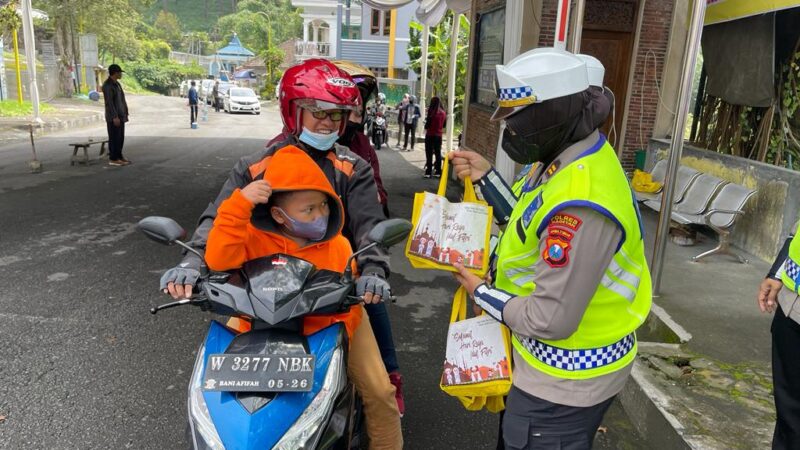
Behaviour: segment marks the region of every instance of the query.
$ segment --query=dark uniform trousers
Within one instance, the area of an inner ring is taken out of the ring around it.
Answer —
[[[107,130],[109,138],[109,159],[112,161],[123,159],[122,150],[124,144],[125,124],[124,120],[120,120],[120,125],[115,127],[113,121],[107,122]]]
[[[587,450],[592,448],[594,437],[604,415],[613,401],[614,397],[591,407],[576,407],[557,404],[528,394],[513,386],[507,398],[505,413],[502,417],[501,427],[504,447],[497,446],[506,450],[520,450],[524,449],[537,450]]]
[[[795,450],[800,449],[800,324],[786,317],[779,305],[775,313],[771,328],[772,334],[772,353],[774,396],[777,415],[777,420],[773,438],[773,450]]]

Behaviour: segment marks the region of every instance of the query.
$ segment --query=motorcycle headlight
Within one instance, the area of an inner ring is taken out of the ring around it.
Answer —
[[[202,382],[205,357],[205,346],[203,345],[200,349],[195,363],[189,389],[188,411],[192,437],[195,449],[210,450],[224,450],[225,448],[210,417],[207,405],[203,397]]]
[[[314,398],[308,407],[272,450],[290,450],[311,449],[315,448],[323,430],[323,424],[333,409],[337,395],[347,384],[346,373],[344,365],[342,348],[338,347],[333,354],[321,390]]]

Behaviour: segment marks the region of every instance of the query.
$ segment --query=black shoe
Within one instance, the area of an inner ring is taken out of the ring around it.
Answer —
[[[431,178],[431,174],[430,173],[426,173],[422,176],[425,178],[429,179]]]
[[[437,173],[433,175],[435,176],[433,177],[437,178],[441,178],[442,174],[441,173]]]

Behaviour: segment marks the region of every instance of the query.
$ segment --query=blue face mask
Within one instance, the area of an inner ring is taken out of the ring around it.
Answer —
[[[313,132],[304,127],[302,132],[299,137],[300,141],[318,150],[325,151],[329,150],[339,138],[338,133],[324,134]]]
[[[297,220],[289,216],[285,211],[278,207],[278,209],[288,221],[283,226],[294,236],[312,241],[319,241],[323,239],[327,233],[329,216],[325,215],[321,216],[310,222],[305,222]]]

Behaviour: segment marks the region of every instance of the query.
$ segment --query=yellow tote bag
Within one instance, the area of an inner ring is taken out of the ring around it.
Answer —
[[[460,287],[454,296],[447,341],[447,347],[443,370],[439,387],[445,392],[459,399],[467,410],[477,411],[483,408],[495,413],[504,410],[504,396],[508,394],[512,383],[510,332],[508,328],[486,314],[466,320],[467,296],[465,288]]]
[[[487,272],[489,260],[489,244],[491,227],[492,209],[487,203],[478,200],[472,182],[468,177],[465,181],[464,201],[460,203],[450,203],[445,196],[450,162],[445,158],[442,175],[437,193],[423,192],[416,193],[413,207],[412,222],[414,226],[406,245],[405,253],[413,267],[423,269],[436,269],[456,272],[453,263],[461,263],[468,269],[480,276]]]

